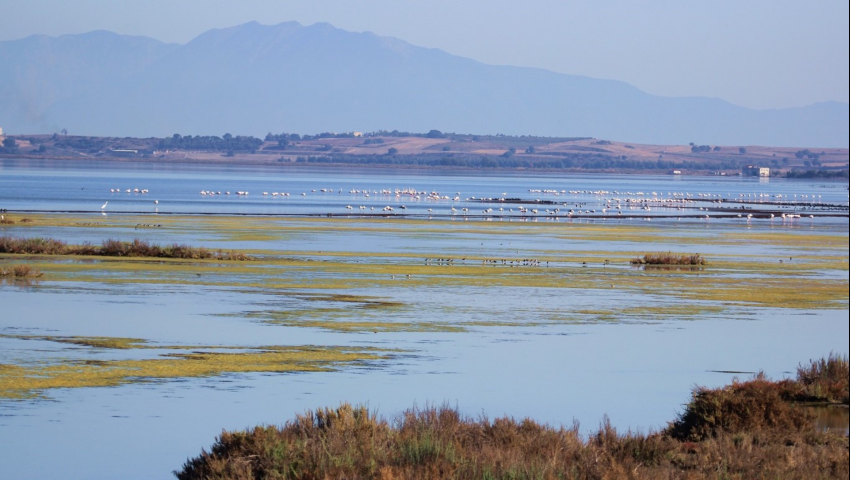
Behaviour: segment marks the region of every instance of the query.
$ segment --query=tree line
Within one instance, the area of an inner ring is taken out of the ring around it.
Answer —
[[[248,152],[252,153],[256,152],[263,143],[261,139],[251,136],[236,136],[226,133],[222,137],[214,136],[198,136],[174,134],[172,137],[166,137],[157,141],[157,148],[161,150],[201,150],[227,152]]]
[[[528,159],[515,156],[444,155],[430,154],[399,154],[392,152],[384,155],[307,155],[295,157],[295,162],[302,164],[346,164],[429,167],[454,167],[478,169],[539,169],[556,170],[571,169],[665,171],[676,169],[697,171],[740,170],[742,161],[728,160],[705,162],[693,161],[677,162],[660,159],[653,161],[632,160],[621,156],[612,157],[594,153],[573,154],[559,158]],[[286,161],[281,157],[280,162]]]

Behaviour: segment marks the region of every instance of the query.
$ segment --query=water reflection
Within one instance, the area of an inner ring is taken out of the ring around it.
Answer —
[[[811,406],[807,407],[815,416],[815,424],[818,429],[824,431],[832,431],[843,432],[846,436],[850,431],[850,409],[843,405],[831,405],[829,406]]]

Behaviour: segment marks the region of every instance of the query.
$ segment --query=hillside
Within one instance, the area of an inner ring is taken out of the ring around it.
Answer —
[[[152,39],[99,32],[53,38],[41,36],[0,43],[0,125],[9,133],[53,133],[64,129],[79,135],[146,136],[192,135],[226,131],[257,136],[269,131],[374,131],[383,130],[485,132],[521,135],[615,138],[634,143],[659,144],[701,143],[832,147],[848,147],[850,109],[844,103],[822,103],[803,108],[755,111],[712,98],[673,98],[650,95],[624,82],[560,74],[538,69],[487,65],[441,51],[413,46],[397,39],[346,31],[324,24],[305,26],[292,22],[267,27],[256,23],[208,31],[185,45],[167,45]]]
[[[241,136],[174,136],[161,138],[103,137],[87,137],[67,135],[7,136],[17,143],[13,150],[0,148],[0,157],[79,159],[112,159],[159,162],[298,165],[332,164],[337,165],[450,168],[595,171],[667,173],[674,169],[686,174],[735,174],[748,165],[757,165],[771,168],[774,175],[795,171],[817,170],[846,172],[850,155],[849,149],[808,149],[743,145],[671,145],[630,143],[589,138],[572,138],[455,134],[436,131],[415,134],[397,132],[386,132],[306,135],[286,134],[269,134],[263,139]]]

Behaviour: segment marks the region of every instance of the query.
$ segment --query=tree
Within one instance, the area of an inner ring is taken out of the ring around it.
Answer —
[[[747,151],[745,147],[739,147],[739,153],[742,154],[742,155],[747,153]]]
[[[398,149],[392,147],[390,148],[389,148],[387,153],[390,155],[395,155],[398,153]]]
[[[534,146],[532,145],[525,150],[525,153],[532,154],[536,151]]]
[[[66,135],[68,134],[68,130],[65,128],[64,128],[59,132],[63,134],[61,135]]]
[[[9,150],[15,150],[17,147],[16,141],[12,138],[6,137],[3,141],[3,148]]]
[[[445,136],[441,131],[431,129],[426,135],[427,138],[444,138]]]

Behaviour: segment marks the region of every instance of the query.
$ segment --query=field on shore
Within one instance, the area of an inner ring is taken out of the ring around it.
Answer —
[[[448,134],[438,138],[428,138],[421,135],[406,136],[371,134],[368,138],[359,136],[306,137],[282,143],[276,140],[261,142],[250,150],[234,150],[163,147],[160,139],[23,135],[14,137],[19,147],[13,151],[0,151],[0,155],[34,158],[81,159],[107,158],[117,160],[227,164],[345,164],[353,162],[360,166],[392,164],[423,168],[439,168],[443,166],[475,168],[493,168],[491,164],[497,164],[504,168],[529,168],[635,172],[654,170],[665,172],[673,168],[683,170],[683,174],[738,174],[746,164],[773,168],[774,175],[794,169],[845,169],[850,159],[850,150],[837,148],[771,147],[748,145],[653,145],[584,138],[555,138],[460,135]],[[817,159],[814,168],[811,159]]]

